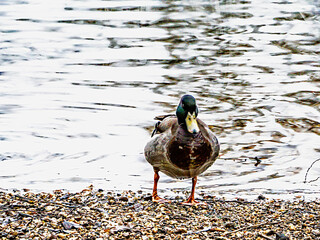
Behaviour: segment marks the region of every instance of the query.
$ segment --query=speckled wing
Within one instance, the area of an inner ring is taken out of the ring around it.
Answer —
[[[176,118],[176,116],[172,114],[168,115],[165,115],[157,116],[153,119],[158,120],[159,120],[155,125],[155,127],[151,135],[152,138],[155,134],[164,132],[165,131],[172,126],[173,123],[174,125]]]
[[[157,120],[161,120],[156,124],[157,128],[156,126],[157,133],[161,133],[164,132],[169,129],[175,124],[177,123],[177,119],[175,115],[161,115],[163,116],[158,116],[154,118]]]
[[[152,137],[145,147],[144,151],[146,160],[155,168],[155,170],[161,171],[169,164],[168,160],[167,147],[168,143],[172,140],[174,133],[178,126],[178,121],[175,115],[165,115],[163,116],[159,116],[154,119],[161,120],[156,124],[155,129],[152,134]]]

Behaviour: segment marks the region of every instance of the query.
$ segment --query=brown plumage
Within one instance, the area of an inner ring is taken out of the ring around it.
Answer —
[[[189,178],[193,178],[193,185],[190,197],[186,203],[196,204],[197,203],[194,199],[194,190],[198,175],[202,173],[212,165],[216,159],[219,153],[219,144],[217,139],[206,124],[201,120],[196,118],[198,112],[194,97],[188,95],[183,96],[177,109],[177,116],[173,115],[168,115],[156,117],[157,120],[161,120],[156,124],[152,139],[147,144],[145,148],[145,156],[147,161],[153,166],[155,174],[153,196],[153,201],[158,202],[163,200],[157,196],[157,183],[159,179],[158,171],[160,171],[171,177],[180,179]]]

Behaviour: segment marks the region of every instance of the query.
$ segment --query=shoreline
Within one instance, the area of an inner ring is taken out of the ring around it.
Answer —
[[[97,190],[91,186],[73,194],[64,190],[56,190],[51,193],[35,193],[28,191],[7,192],[0,189],[0,239],[115,239],[204,239],[209,238],[218,239],[320,239],[320,225],[319,220],[320,200],[306,201],[299,199],[290,201],[286,200],[267,199],[262,196],[256,200],[250,201],[242,199],[227,200],[208,195],[202,194],[198,200],[206,203],[206,205],[189,206],[181,204],[184,199],[177,197],[170,199],[171,203],[158,204],[151,201],[151,195],[142,191],[125,191],[121,192]]]

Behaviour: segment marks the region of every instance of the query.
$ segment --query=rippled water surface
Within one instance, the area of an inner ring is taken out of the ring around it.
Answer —
[[[111,1],[77,0],[61,1],[27,0],[21,1],[5,0],[0,3],[0,188],[29,188],[39,192],[60,188],[76,191],[92,184],[97,188],[122,190],[127,189],[151,191],[153,182],[153,172],[151,166],[144,160],[143,147],[150,137],[155,115],[174,112],[181,95],[191,93],[196,97],[200,110],[199,117],[207,123],[217,135],[221,144],[221,155],[214,165],[199,178],[198,189],[219,196],[234,196],[247,197],[262,194],[270,194],[277,197],[301,195],[319,197],[319,180],[311,181],[320,176],[320,161],[316,162],[310,170],[305,184],[305,175],[312,162],[320,158],[320,2],[316,0],[266,1]],[[162,175],[158,186],[164,193],[170,194],[171,189],[190,190],[191,180],[178,181]],[[255,166],[257,157],[262,162]]]

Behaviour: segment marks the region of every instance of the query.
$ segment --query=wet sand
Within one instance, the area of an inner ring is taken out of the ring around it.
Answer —
[[[262,196],[253,201],[247,201],[243,199],[223,199],[203,194],[197,200],[206,204],[193,206],[180,204],[185,200],[180,197],[172,199],[170,203],[158,204],[152,202],[150,194],[140,191],[110,192],[100,189],[96,190],[91,186],[79,192],[73,194],[63,190],[57,190],[51,193],[35,193],[25,190],[10,192],[4,190],[0,191],[0,239],[282,239],[320,239],[320,233],[319,213],[320,209],[320,200],[306,201],[299,199],[290,201],[267,199]]]

